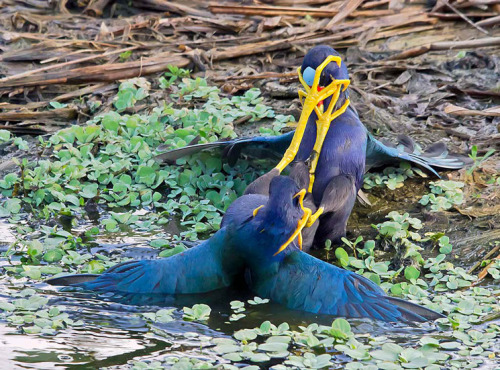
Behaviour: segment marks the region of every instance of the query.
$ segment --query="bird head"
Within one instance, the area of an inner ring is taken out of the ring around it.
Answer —
[[[305,56],[302,65],[299,70],[302,78],[308,87],[312,87],[317,74],[319,77],[319,82],[318,86],[320,90],[326,87],[336,80],[348,80],[349,78],[347,68],[340,55],[335,49],[325,45],[320,45],[311,49]],[[333,57],[330,62],[320,68],[319,68],[329,57]]]
[[[347,88],[350,83],[348,72],[344,62],[340,56],[333,48],[323,45],[312,48],[305,56],[301,67],[298,68],[298,78],[306,91],[299,90],[298,94],[303,106],[291,144],[284,156],[276,167],[280,172],[295,158],[304,134],[307,123],[313,111],[317,114],[317,125],[322,127],[321,132],[316,141],[319,153],[330,124],[333,120],[345,112],[350,103]],[[324,104],[325,100],[328,105]]]
[[[295,249],[301,244],[301,231],[305,226],[312,211],[302,205],[306,192],[305,188],[301,190],[291,178],[283,176],[277,176],[270,182],[268,202],[254,211],[253,216],[244,223],[238,233],[238,241],[235,246],[250,261],[275,261],[284,258],[287,247]]]
[[[299,78],[306,92],[300,92],[298,96],[305,97],[304,107],[319,107],[323,112],[323,101],[331,97],[330,104],[334,109],[338,101],[343,101],[347,96],[347,88],[350,83],[349,76],[347,68],[340,55],[335,49],[325,45],[321,45],[313,48],[308,52],[304,58],[302,65],[298,70]]]

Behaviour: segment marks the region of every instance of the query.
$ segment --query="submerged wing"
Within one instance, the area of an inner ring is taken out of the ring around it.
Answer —
[[[168,151],[155,157],[156,160],[168,163],[174,163],[177,159],[197,153],[201,151],[218,149],[222,151],[224,156],[227,157],[230,164],[234,164],[239,158],[242,153],[254,157],[258,158],[281,157],[289,145],[294,133],[293,131],[286,134],[275,136],[264,137],[242,138],[224,141],[219,141],[211,143],[190,145],[185,147]]]
[[[129,261],[110,268],[101,275],[72,275],[49,280],[48,283],[54,285],[68,285],[80,287],[90,290],[125,293],[186,294],[202,293],[229,286],[240,269],[243,262],[237,257],[225,250],[230,248],[226,235],[226,229],[222,228],[213,237],[197,246],[182,253],[164,259],[152,260]]]
[[[252,287],[259,296],[269,298],[290,308],[314,313],[356,318],[366,317],[389,322],[419,322],[436,319],[443,316],[441,314],[410,302],[387,296],[383,290],[370,280],[362,276],[327,263],[300,251],[293,251],[279,265],[275,264],[274,269],[251,270]]]
[[[367,150],[366,157],[366,169],[397,162],[404,160],[415,164],[426,169],[435,175],[439,177],[435,169],[458,169],[462,168],[467,164],[467,160],[462,156],[450,154],[447,149],[445,143],[437,143],[431,146],[424,151],[419,151],[413,140],[407,136],[403,135],[398,137],[400,146],[399,148],[386,145],[376,139],[370,134],[368,134]]]

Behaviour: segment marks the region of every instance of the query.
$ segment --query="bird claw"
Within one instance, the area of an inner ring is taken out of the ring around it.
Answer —
[[[300,148],[309,116],[314,111],[318,117],[317,124],[317,136],[313,151],[320,153],[323,143],[332,121],[345,111],[350,103],[348,98],[341,108],[334,112],[340,93],[346,90],[350,83],[349,79],[339,80],[334,80],[327,86],[323,88],[319,88],[319,83],[321,75],[324,69],[329,63],[334,62],[340,67],[342,62],[341,57],[330,55],[317,67],[311,87],[305,82],[299,66],[298,71],[298,77],[305,91],[299,90],[298,93],[300,101],[303,107],[292,141],[281,160],[275,168],[281,173],[295,158]],[[319,156],[319,154],[312,159],[310,177],[309,191],[312,191],[315,177],[314,176]],[[326,111],[323,101],[332,95],[332,98]]]
[[[301,74],[299,66],[298,73],[299,79],[305,90],[305,92],[299,90],[298,94],[301,101],[304,97],[302,113],[300,117],[291,143],[285,154],[276,167],[280,173],[294,160],[298,152],[310,114],[315,110],[319,117],[325,114],[321,111],[322,105],[318,108],[318,104],[330,96],[335,94],[337,98],[332,106],[332,101],[330,105],[333,109],[340,93],[340,87],[349,82],[349,80],[335,80],[329,85],[322,89],[318,89],[319,82],[321,74],[325,67],[331,62],[336,62],[340,69],[342,61],[340,57],[330,55],[317,67],[312,86],[308,86]]]
[[[316,221],[323,213],[324,212],[324,208],[322,207],[320,207],[315,213],[310,216],[307,222],[305,227],[311,227]]]

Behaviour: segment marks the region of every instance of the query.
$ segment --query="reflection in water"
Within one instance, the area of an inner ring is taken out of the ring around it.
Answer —
[[[12,229],[12,225],[10,225],[7,223],[0,222],[0,246],[5,244],[9,244],[14,242],[15,241],[15,237],[11,230]]]

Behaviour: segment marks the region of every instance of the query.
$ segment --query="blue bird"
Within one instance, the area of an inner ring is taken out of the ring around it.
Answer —
[[[435,169],[460,169],[466,164],[458,157],[449,157],[444,143],[437,143],[424,152],[419,152],[411,139],[405,136],[399,137],[400,147],[392,147],[377,140],[369,133],[350,104],[348,87],[350,83],[347,69],[339,54],[333,48],[326,46],[316,46],[307,53],[299,70],[299,79],[307,92],[299,92],[299,98],[304,99],[302,112],[295,131],[280,136],[247,138],[194,145],[166,152],[157,156],[158,160],[172,163],[178,158],[208,149],[222,148],[231,165],[240,157],[241,153],[262,157],[279,154],[283,157],[273,171],[266,175],[271,178],[281,173],[292,162],[307,162],[310,174],[309,191],[318,210],[330,200],[330,210],[323,209],[314,239],[315,245],[322,246],[327,239],[337,242],[345,235],[347,222],[362,184],[364,173],[370,168],[389,164],[403,160],[414,163],[439,177]]]
[[[291,309],[347,317],[364,317],[391,322],[407,322],[433,320],[443,315],[415,304],[387,296],[377,285],[364,277],[332,265],[311,256],[299,249],[301,233],[313,213],[304,206],[305,189],[301,190],[291,177],[277,176],[270,181],[269,195],[251,194],[240,197],[229,207],[219,231],[206,241],[183,253],[164,259],[125,262],[109,269],[101,275],[82,274],[59,277],[47,281],[53,285],[69,285],[91,290],[127,294],[134,296],[155,294],[180,295],[210,292],[230,285],[243,275],[249,288],[261,297],[268,298]]]

